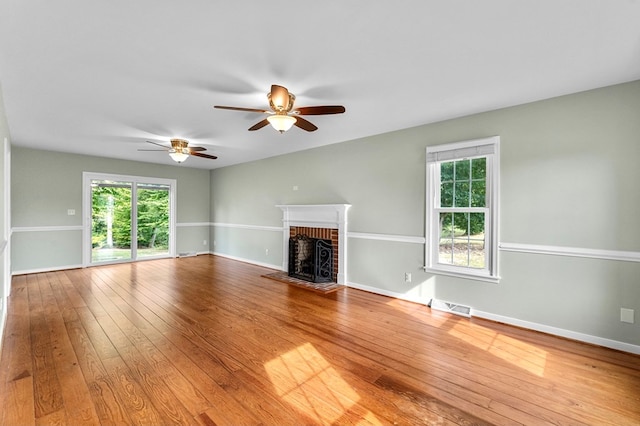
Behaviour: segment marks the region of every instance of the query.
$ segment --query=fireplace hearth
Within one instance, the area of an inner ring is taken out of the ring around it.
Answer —
[[[300,279],[316,283],[324,283],[333,281],[333,248],[331,240],[315,238],[299,234],[290,238],[289,243],[289,262],[288,275]]]

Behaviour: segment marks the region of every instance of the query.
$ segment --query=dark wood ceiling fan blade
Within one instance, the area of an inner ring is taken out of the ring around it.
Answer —
[[[227,106],[223,106],[215,105],[214,108],[238,111],[254,112],[261,113],[270,113],[270,111],[262,109],[249,108],[237,107]]]
[[[264,119],[254,125],[247,130],[252,131],[258,130],[264,127],[269,124],[269,123],[267,119]]]
[[[198,152],[192,152],[191,155],[193,156],[210,159],[217,159],[218,157],[213,155],[205,154]]]
[[[167,150],[171,148],[164,145],[153,141],[148,140],[145,142],[152,144],[162,147],[162,148]]]
[[[139,149],[136,151],[149,151],[156,152],[169,151],[169,148],[164,148],[166,149]]]
[[[300,128],[309,132],[312,132],[318,129],[314,124],[305,119],[301,117],[295,117],[296,119],[296,123],[295,121],[294,125]]]
[[[344,106],[336,105],[330,106],[317,106],[303,107],[297,108],[294,112],[300,115],[318,115],[339,114],[344,113],[346,110]]]
[[[187,150],[188,149],[190,151],[206,151],[206,148],[197,146],[188,146]]]
[[[278,110],[286,111],[290,110],[290,98],[288,89],[282,86],[276,85],[271,85],[270,101],[274,106]]]

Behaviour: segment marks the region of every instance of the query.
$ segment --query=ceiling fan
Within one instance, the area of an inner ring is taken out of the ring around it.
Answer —
[[[171,147],[168,147],[159,143],[151,141],[145,141],[147,142],[161,147],[163,150],[153,149],[140,149],[137,151],[167,151],[172,159],[178,163],[182,163],[191,156],[195,156],[210,159],[217,159],[217,157],[215,156],[202,153],[201,151],[206,151],[206,148],[194,146],[188,147],[188,141],[181,139],[170,139]]]
[[[309,132],[317,130],[317,126],[300,116],[305,115],[317,115],[340,114],[345,112],[345,107],[340,105],[324,106],[314,106],[294,108],[295,95],[289,92],[285,87],[277,85],[272,85],[270,93],[267,94],[270,110],[216,105],[215,108],[232,110],[253,112],[269,114],[267,118],[257,123],[247,130],[252,131],[258,130],[269,124],[281,133],[283,133],[288,130],[294,125]]]

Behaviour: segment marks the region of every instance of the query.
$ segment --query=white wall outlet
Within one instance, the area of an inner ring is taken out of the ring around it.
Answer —
[[[269,253],[269,249],[267,249],[269,248],[265,249],[265,255],[267,255],[268,257]]]
[[[205,240],[207,239],[203,240],[203,245],[206,245],[207,244],[207,240]]]
[[[411,274],[412,273],[406,272],[405,273],[405,282],[406,282],[410,283],[412,279]]]
[[[634,310],[632,309],[621,308],[620,311],[620,321],[622,322],[634,324]]]
[[[68,215],[71,216],[75,215],[76,213],[75,209],[68,209],[67,212]]]
[[[300,188],[296,185],[294,185],[292,188],[293,191],[296,191]]]

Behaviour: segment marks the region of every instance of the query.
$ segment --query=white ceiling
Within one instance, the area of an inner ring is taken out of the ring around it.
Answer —
[[[174,165],[164,152],[138,152],[151,146],[145,140],[166,141],[174,137],[184,138],[219,157],[218,161],[191,157],[181,167],[215,168],[575,92],[640,79],[640,0],[349,0],[326,0],[317,2],[192,0],[180,2],[166,0],[102,1],[0,0],[0,80],[13,145]],[[344,104],[346,114],[306,117],[320,128],[313,134],[294,128],[282,136],[269,126],[253,133],[246,130],[265,116],[259,114],[213,109],[216,104],[266,109],[270,84],[282,84],[297,96],[296,106]]]

